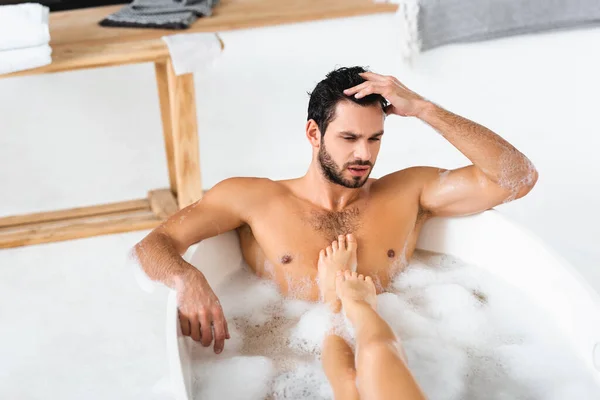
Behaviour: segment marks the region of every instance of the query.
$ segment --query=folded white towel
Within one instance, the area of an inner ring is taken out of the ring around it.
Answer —
[[[43,45],[41,46],[10,50],[0,51],[0,74],[4,74],[24,70],[40,67],[51,63],[51,49],[49,45]]]
[[[0,6],[0,50],[6,50],[44,45],[49,43],[50,39],[48,24],[49,9],[41,4],[29,3],[24,4]]]

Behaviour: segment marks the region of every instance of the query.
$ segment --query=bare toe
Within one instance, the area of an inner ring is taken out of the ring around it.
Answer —
[[[346,250],[346,245],[345,236],[343,235],[339,235],[338,238],[339,249],[342,250]]]
[[[367,281],[365,282],[373,283],[373,281],[371,277],[372,276],[366,276],[365,280]]]
[[[356,272],[352,272],[352,277],[355,279],[357,279],[358,275]]]
[[[331,248],[332,246],[334,252],[337,252],[339,248],[338,241],[333,241],[331,245]]]
[[[326,249],[326,253],[328,257],[331,257],[333,253],[333,250],[331,246],[328,246]]]
[[[358,279],[360,280],[364,280],[364,275],[360,274],[359,276],[358,274]]]
[[[322,262],[324,260],[325,256],[326,252],[325,254],[325,249],[321,249],[323,250],[320,250],[319,254],[319,258]]]
[[[347,280],[351,278],[352,276],[352,272],[350,270],[346,270],[344,271],[345,279]]]
[[[348,234],[346,238],[347,239],[348,247],[347,245],[348,250],[353,251],[355,250],[357,246],[357,242],[355,236],[352,234]]]

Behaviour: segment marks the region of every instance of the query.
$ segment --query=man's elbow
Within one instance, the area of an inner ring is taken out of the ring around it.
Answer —
[[[520,198],[526,196],[534,187],[537,183],[539,176],[539,174],[536,168],[532,166],[528,172],[526,176],[521,179],[521,183],[518,187],[518,193],[516,198]]]

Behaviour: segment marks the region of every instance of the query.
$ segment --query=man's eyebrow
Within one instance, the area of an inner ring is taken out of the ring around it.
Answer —
[[[358,138],[363,136],[364,135],[354,133],[349,131],[342,131],[341,130],[340,135],[342,135],[354,138]],[[384,131],[380,131],[371,135],[370,138],[374,138],[382,136],[384,133]]]

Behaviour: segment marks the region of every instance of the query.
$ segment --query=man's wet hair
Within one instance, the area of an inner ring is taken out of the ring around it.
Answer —
[[[343,91],[366,81],[358,73],[367,72],[365,68],[358,66],[353,67],[342,67],[329,72],[323,80],[318,83],[310,95],[307,120],[313,119],[316,123],[323,137],[330,122],[334,119],[336,106],[341,101],[351,101],[362,106],[380,105],[384,111],[388,103],[384,97],[378,94],[371,94],[359,99],[355,98],[354,95],[350,96],[345,95]]]

